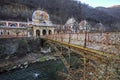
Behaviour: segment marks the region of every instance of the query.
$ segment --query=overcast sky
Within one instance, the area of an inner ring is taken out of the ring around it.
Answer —
[[[120,5],[120,0],[77,0],[80,1],[83,3],[89,4],[90,6],[95,7],[101,6],[106,7],[110,7],[114,5]]]

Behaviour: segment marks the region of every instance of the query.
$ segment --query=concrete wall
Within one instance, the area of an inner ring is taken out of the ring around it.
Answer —
[[[88,42],[94,43],[98,43],[108,45],[120,45],[120,32],[108,32],[106,33],[87,33],[86,40]],[[74,33],[76,34],[70,33],[72,34],[55,34],[49,37],[52,37],[54,39],[61,40],[62,37],[64,41],[68,42],[68,40],[69,38],[74,41],[75,40],[79,41],[84,43],[85,39],[85,34],[83,33]]]
[[[110,32],[108,33],[87,33],[87,41],[94,42],[102,43],[107,44],[116,45],[120,45],[120,32]],[[77,37],[79,41],[80,40],[84,41],[85,37],[85,34],[84,33],[80,33],[78,34],[71,34],[71,39],[77,39]],[[66,38],[70,35],[66,34],[65,37]]]

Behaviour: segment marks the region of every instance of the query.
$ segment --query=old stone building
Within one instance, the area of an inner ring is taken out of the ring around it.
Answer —
[[[65,29],[67,33],[71,33],[69,32],[74,33],[78,33],[79,31],[79,25],[77,21],[72,17],[73,18],[68,19],[66,23],[65,24]]]
[[[36,37],[52,34],[54,34],[55,25],[53,24],[52,23],[50,20],[49,14],[46,12],[41,10],[37,10],[33,13],[32,17],[32,21],[24,22],[8,21],[0,21],[0,38],[16,37],[34,37],[38,36]]]
[[[32,17],[32,23],[33,24],[31,29],[33,29],[33,32],[32,33],[33,33],[33,36],[43,36],[43,35],[50,35],[50,34],[54,34],[55,25],[54,24],[52,24],[52,22],[50,21],[50,17],[49,16],[48,13],[46,13],[45,11],[38,10],[34,12]],[[32,31],[32,30],[31,31]]]
[[[15,36],[19,37],[23,36],[27,36],[27,28],[28,26],[26,22],[22,22],[10,21],[0,21],[0,37],[17,37]]]

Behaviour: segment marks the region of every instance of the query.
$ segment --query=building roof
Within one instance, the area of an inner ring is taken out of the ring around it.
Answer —
[[[48,25],[52,25],[52,21],[51,23],[49,15],[47,12],[41,10],[37,10],[33,13],[32,18],[33,24],[37,25],[41,24]]]
[[[68,19],[65,25],[68,26],[73,26],[76,22],[77,21],[73,18],[69,18],[71,19]]]
[[[85,20],[82,21],[78,24],[81,26],[85,26],[87,23],[87,21]]]

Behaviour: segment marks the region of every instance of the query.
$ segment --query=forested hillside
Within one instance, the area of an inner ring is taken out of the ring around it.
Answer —
[[[9,20],[7,19],[12,20],[12,19],[15,20],[13,19],[18,20],[27,20],[25,19],[29,18],[31,19],[33,11],[35,11],[37,9],[42,9],[46,11],[50,14],[51,18],[54,23],[65,23],[65,22],[68,18],[73,16],[74,17],[78,19],[80,22],[81,18],[81,3],[75,2],[77,1],[69,0],[4,0],[0,2],[0,7],[1,5],[0,10],[1,10],[0,15],[3,15],[1,16],[0,17],[0,19],[5,19]]]
[[[65,24],[68,18],[73,17],[79,22],[84,19],[85,19],[92,22],[100,22],[104,24],[106,26],[112,29],[117,29],[119,28],[120,18],[120,5],[119,7],[118,5],[116,10],[115,7],[107,8],[93,8],[85,4],[83,4],[74,0],[0,0],[0,20],[9,20],[26,21],[28,17],[31,21],[32,15],[32,14],[35,10],[40,9],[47,11],[50,15],[50,17],[53,23],[60,24]]]

